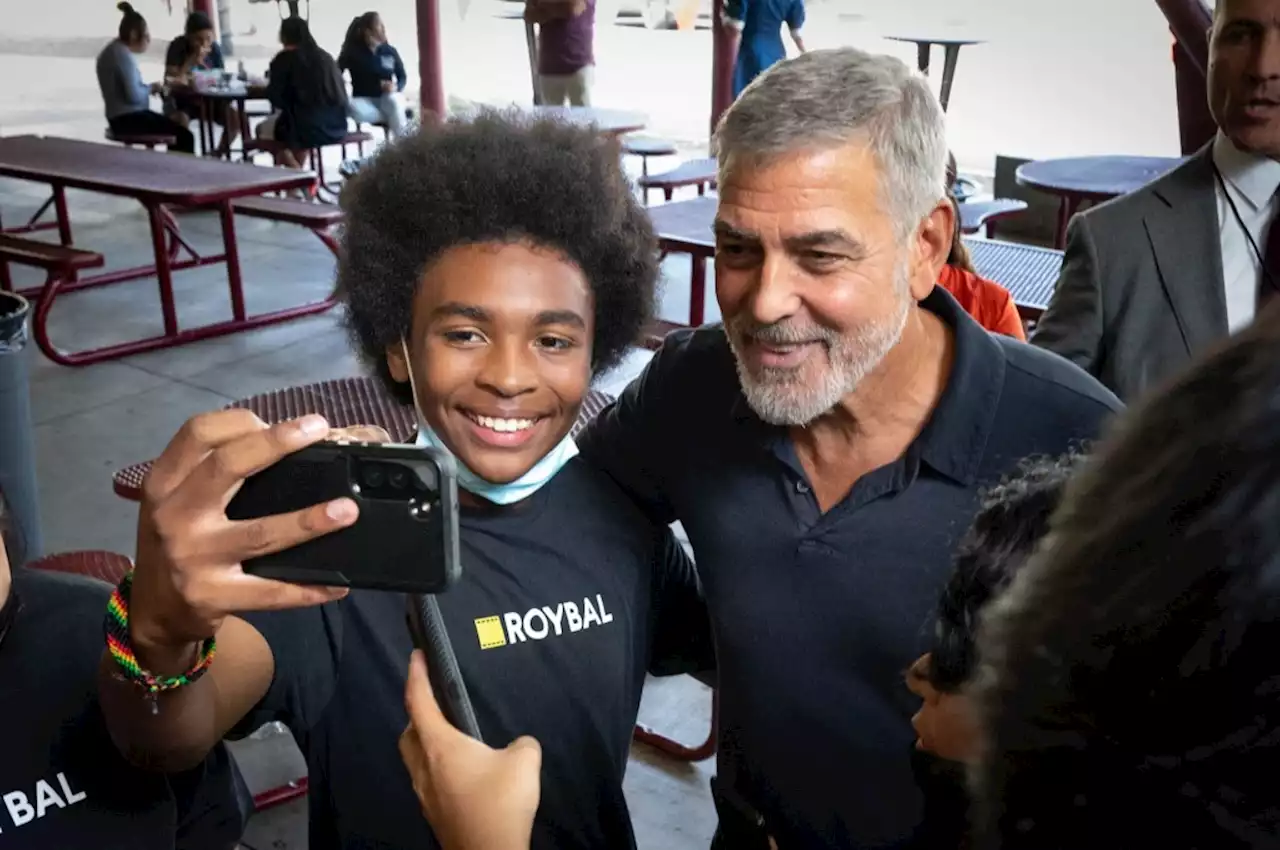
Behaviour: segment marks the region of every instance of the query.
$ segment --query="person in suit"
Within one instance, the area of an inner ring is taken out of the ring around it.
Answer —
[[[1280,181],[1280,0],[1217,0],[1210,37],[1209,104],[1219,130],[1215,139],[1177,168],[1143,188],[1074,217],[1069,230],[1064,262],[1053,298],[1032,337],[1032,342],[1076,362],[1127,403],[1183,369],[1199,351],[1252,322],[1259,302],[1275,292],[1280,281],[1280,229],[1271,226],[1280,205],[1275,197]]]

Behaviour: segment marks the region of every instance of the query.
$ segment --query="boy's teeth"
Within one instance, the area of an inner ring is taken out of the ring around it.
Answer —
[[[530,427],[534,424],[534,420],[528,419],[503,419],[480,416],[475,416],[474,419],[484,427],[500,432],[514,432],[524,430]]]

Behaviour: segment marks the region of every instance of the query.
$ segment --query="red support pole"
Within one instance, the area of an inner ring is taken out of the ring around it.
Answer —
[[[1181,145],[1184,154],[1189,154],[1199,149],[1216,133],[1216,125],[1207,105],[1208,31],[1212,23],[1212,13],[1202,0],[1155,0],[1168,21],[1176,41],[1173,51]]]
[[[713,0],[712,17],[713,56],[712,71],[711,131],[713,135],[720,118],[732,103],[732,84],[738,41],[738,34],[724,23],[724,0]]]
[[[217,21],[217,14],[215,6],[215,0],[191,0],[188,4],[190,11],[204,13],[213,21]]]
[[[431,113],[437,118],[443,118],[446,113],[441,55],[439,0],[416,0],[418,27],[419,67],[421,86],[420,96],[423,121]]]

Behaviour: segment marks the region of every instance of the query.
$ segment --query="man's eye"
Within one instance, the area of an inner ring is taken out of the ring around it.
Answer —
[[[482,342],[484,340],[478,332],[470,330],[454,330],[444,332],[443,337],[449,342],[461,344],[469,344]]]

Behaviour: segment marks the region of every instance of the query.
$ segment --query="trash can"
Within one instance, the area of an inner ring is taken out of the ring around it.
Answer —
[[[12,513],[14,524],[21,537],[26,561],[42,557],[43,548],[40,524],[35,462],[35,449],[30,404],[27,355],[25,351],[28,338],[27,327],[30,306],[26,299],[13,293],[0,290],[0,487]]]

